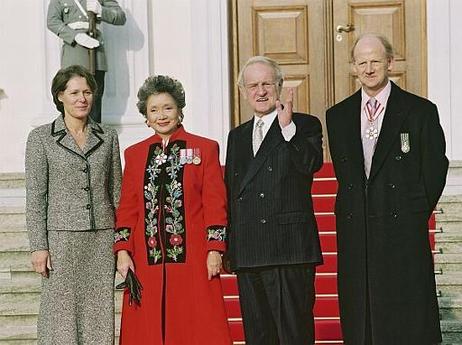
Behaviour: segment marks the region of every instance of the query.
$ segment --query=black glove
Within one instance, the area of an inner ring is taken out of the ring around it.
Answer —
[[[121,283],[116,286],[116,289],[128,289],[129,295],[129,305],[131,306],[134,302],[139,305],[141,304],[141,291],[143,288],[140,282],[134,272],[129,268],[124,282]]]

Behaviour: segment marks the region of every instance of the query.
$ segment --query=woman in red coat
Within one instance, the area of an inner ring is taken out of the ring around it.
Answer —
[[[141,302],[129,304],[128,293],[124,293],[120,344],[167,345],[230,345],[231,341],[224,306],[219,275],[222,263],[221,254],[225,249],[226,223],[226,196],[218,154],[218,144],[211,140],[188,133],[181,124],[185,102],[184,90],[180,82],[169,77],[160,75],[148,78],[138,92],[138,109],[145,116],[147,125],[155,131],[155,135],[126,149],[125,154],[125,165],[120,204],[117,213],[114,250],[117,254],[117,270],[125,278],[130,267],[135,273],[143,287]]]

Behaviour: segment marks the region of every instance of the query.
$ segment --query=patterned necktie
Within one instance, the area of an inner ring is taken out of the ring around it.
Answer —
[[[366,104],[365,111],[368,121],[366,129],[366,133],[363,133],[362,140],[363,145],[364,161],[365,175],[369,178],[370,171],[372,163],[373,156],[375,149],[377,141],[378,135],[378,123],[377,119],[380,112],[379,110],[380,104],[374,97],[371,97]]]
[[[366,114],[368,118],[369,121],[372,122],[378,117],[379,113],[378,111],[380,104],[374,97],[371,97],[366,104]]]
[[[263,128],[264,122],[262,119],[258,119],[254,130],[252,144],[253,144],[253,148],[254,156],[256,155],[260,147],[263,140]]]

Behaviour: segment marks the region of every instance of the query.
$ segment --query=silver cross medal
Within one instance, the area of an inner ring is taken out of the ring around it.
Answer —
[[[376,139],[378,136],[378,129],[373,126],[370,126],[370,127],[366,129],[366,138],[372,140]]]

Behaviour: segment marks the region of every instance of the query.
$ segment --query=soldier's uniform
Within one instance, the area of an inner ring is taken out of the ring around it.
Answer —
[[[86,0],[50,0],[47,16],[47,28],[63,40],[63,44],[61,54],[61,67],[66,67],[77,64],[89,68],[89,56],[88,49],[76,43],[75,36],[79,33],[88,33],[88,16],[86,10]],[[97,16],[97,34],[95,38],[99,41],[100,45],[95,49],[96,53],[96,71],[95,76],[98,86],[98,92],[90,115],[97,122],[101,122],[101,102],[104,89],[104,77],[107,66],[104,45],[104,41],[99,26],[100,21],[115,25],[123,25],[126,21],[126,17],[124,12],[118,4],[116,0],[98,0],[102,7],[102,14]]]

